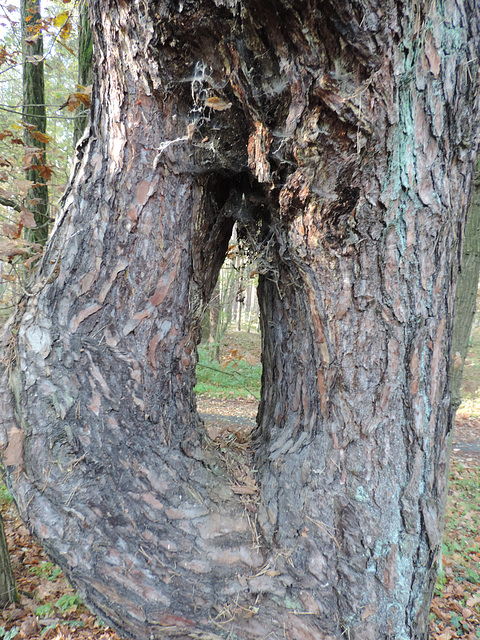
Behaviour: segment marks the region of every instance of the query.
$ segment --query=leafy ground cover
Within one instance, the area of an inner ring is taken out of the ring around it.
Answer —
[[[478,640],[480,636],[480,463],[480,456],[472,456],[468,460],[463,454],[459,457],[454,455],[451,466],[449,496],[447,505],[446,524],[443,547],[443,560],[436,586],[431,611],[431,636],[437,640],[449,640],[453,638],[464,638],[468,640]],[[480,420],[477,426],[480,443]]]
[[[474,365],[467,370],[468,398],[459,411],[451,463],[450,484],[442,558],[442,568],[437,582],[431,610],[431,639],[436,640],[451,640],[457,638],[480,640],[480,394],[475,382]],[[0,640],[44,639],[51,640],[119,640],[118,636],[84,606],[59,569],[45,555],[19,519],[6,489],[0,485],[0,506],[5,526],[19,598],[17,603],[0,612]],[[230,334],[221,351],[220,363],[211,361],[205,348],[200,361],[212,367],[197,368],[198,378],[197,390],[199,410],[209,424],[209,431],[213,439],[226,444],[234,433],[236,442],[241,446],[255,418],[257,403],[251,394],[258,394],[261,374],[259,335],[245,333],[237,336]],[[248,499],[254,499],[254,484],[250,485],[249,478],[243,477],[237,489]],[[243,472],[239,464],[233,473]],[[474,339],[480,342],[480,330]],[[480,343],[477,358],[480,364]]]
[[[61,571],[43,552],[19,518],[10,496],[4,486],[0,484],[0,508],[3,518],[18,595],[18,601],[0,612],[0,639],[5,640],[35,639],[56,640],[119,640],[115,633],[105,625],[83,605],[82,601],[67,581]]]
[[[198,396],[206,396],[212,398],[226,398],[230,397],[245,398],[252,397],[259,400],[261,379],[260,348],[260,335],[255,333],[240,332],[233,334],[227,334],[221,346],[220,361],[214,360],[208,345],[199,345],[199,361],[197,365],[197,379],[196,392]]]

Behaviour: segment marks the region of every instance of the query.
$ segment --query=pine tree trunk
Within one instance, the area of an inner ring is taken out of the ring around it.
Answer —
[[[453,416],[461,402],[461,384],[465,360],[468,352],[469,340],[475,312],[480,270],[480,161],[476,169],[473,195],[466,222],[461,263],[456,294],[454,322],[452,341],[451,385]]]
[[[0,608],[5,608],[15,600],[15,584],[12,571],[6,537],[5,534],[3,521],[0,513]]]
[[[96,89],[90,137],[77,147],[76,171],[42,265],[34,293],[11,322],[2,392],[0,441],[20,512],[90,605],[123,634],[141,640],[159,637],[323,640],[426,639],[441,536],[440,525],[446,485],[446,450],[451,421],[448,369],[460,230],[467,210],[479,131],[478,64],[480,17],[474,1],[361,3],[225,0],[170,3],[92,0],[90,7],[96,52]],[[258,499],[248,498],[203,429],[195,408],[194,381],[201,318],[226,253],[235,221],[259,264],[263,371],[262,394],[251,474],[258,482]]]
[[[83,0],[79,9],[79,33],[78,56],[78,84],[83,87],[91,85],[93,81],[93,42],[88,13],[88,5],[87,0]],[[76,118],[74,122],[74,146],[78,141],[82,136],[89,119],[89,110],[81,103],[76,112]]]
[[[43,46],[43,41],[40,10],[40,0],[21,0],[20,6],[21,10],[23,57],[23,122],[28,125],[25,129],[24,139],[29,155],[29,167],[25,173],[26,179],[32,181],[33,187],[29,190],[26,205],[29,210],[33,212],[37,227],[29,230],[27,236],[33,242],[44,244],[48,237],[49,230],[48,225],[50,220],[48,212],[48,188],[41,168],[46,164],[46,141],[38,138],[46,135],[46,121],[44,77]]]

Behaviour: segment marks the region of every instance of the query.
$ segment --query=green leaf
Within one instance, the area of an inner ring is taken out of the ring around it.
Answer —
[[[54,613],[54,608],[52,604],[51,603],[47,603],[45,604],[40,606],[36,608],[35,615],[39,617],[40,618],[46,618],[50,616]]]
[[[19,627],[14,627],[8,631],[7,630],[6,632],[4,627],[0,627],[0,638],[2,638],[2,640],[13,640],[20,630]]]
[[[67,593],[57,600],[56,605],[58,608],[65,612],[73,608],[83,604],[81,598],[75,593]]]

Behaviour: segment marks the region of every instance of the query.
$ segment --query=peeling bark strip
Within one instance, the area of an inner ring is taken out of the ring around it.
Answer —
[[[77,150],[76,167],[34,291],[11,324],[2,394],[2,443],[12,488],[24,518],[87,601],[106,620],[124,635],[141,640],[168,637],[315,640],[399,640],[427,638],[429,604],[435,577],[446,474],[446,453],[450,416],[447,376],[459,233],[468,203],[478,133],[479,7],[473,0],[434,2],[329,2],[228,0],[176,2],[90,0],[91,18],[96,50],[96,88],[90,135]],[[216,282],[234,222],[258,256],[263,340],[263,389],[255,441],[260,504],[246,510],[197,416],[193,389],[201,315]],[[19,429],[23,434],[23,469],[20,464]],[[60,265],[56,279],[50,279],[51,264]]]

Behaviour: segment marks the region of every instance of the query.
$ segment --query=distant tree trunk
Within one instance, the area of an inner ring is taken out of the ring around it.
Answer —
[[[15,584],[11,567],[7,541],[5,535],[3,520],[0,513],[0,607],[3,608],[15,601]]]
[[[79,9],[79,33],[78,56],[78,84],[84,87],[91,85],[93,81],[93,42],[88,13],[88,5],[87,0],[83,0]],[[83,133],[88,122],[89,114],[89,110],[81,103],[76,112],[76,118],[74,124],[74,145],[76,145]]]
[[[227,272],[227,276],[225,279],[224,286],[225,290],[222,299],[223,306],[225,311],[225,316],[224,323],[227,330],[236,317],[235,310],[236,305],[235,298],[235,289],[236,273],[232,264]]]
[[[237,308],[238,312],[237,317],[237,331],[240,332],[242,327],[242,309],[243,305],[242,298],[238,296],[237,300],[237,304],[238,304]]]
[[[236,266],[235,293],[235,299],[236,303],[235,307],[236,311],[236,319],[237,331],[240,332],[242,324],[242,313],[244,301],[244,263],[243,258],[240,254],[238,257],[237,255]]]
[[[473,321],[475,315],[480,266],[480,160],[477,164],[472,201],[467,215],[461,263],[456,294],[454,323],[452,343],[451,378],[451,388],[453,417],[461,401],[461,384],[465,360],[468,352],[469,342]]]
[[[77,147],[77,166],[34,288],[10,324],[1,392],[0,448],[5,452],[13,491],[23,517],[89,604],[122,633],[133,638],[342,640],[426,639],[441,536],[439,523],[446,485],[446,451],[451,418],[448,371],[460,232],[469,202],[480,125],[479,86],[480,15],[474,0],[413,1],[195,0],[188,2],[92,0],[90,7],[95,44],[96,88],[90,138]],[[250,496],[209,439],[196,414],[194,386],[201,318],[223,262],[235,220],[259,263],[263,377],[254,461],[247,470],[258,482],[258,496]]]
[[[220,317],[221,311],[220,288],[218,280],[213,293],[209,305],[209,314],[210,318],[209,329],[209,340],[212,357],[218,362],[220,361],[220,345],[221,333]]]
[[[41,137],[46,135],[46,122],[43,51],[43,39],[41,27],[40,0],[20,0],[21,13],[23,52],[23,122],[28,125],[25,129],[24,140],[27,148],[31,148],[29,166],[25,173],[26,179],[35,183],[28,193],[27,208],[33,212],[37,227],[28,230],[28,238],[33,242],[44,244],[47,240],[49,231],[48,198],[48,190],[42,168],[46,163],[46,141]]]
[[[245,290],[245,321],[247,325],[247,331],[249,334],[251,329],[250,324],[251,318],[252,296],[253,285],[250,279],[247,283]]]

